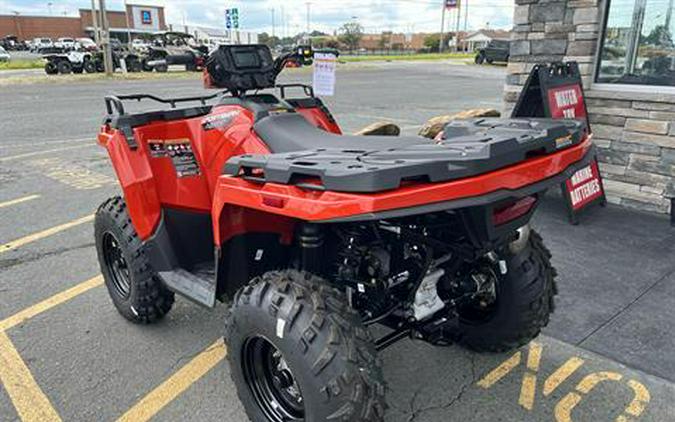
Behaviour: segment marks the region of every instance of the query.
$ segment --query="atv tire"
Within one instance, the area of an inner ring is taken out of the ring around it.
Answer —
[[[482,322],[470,321],[462,317],[460,312],[459,324],[461,343],[470,349],[480,352],[503,352],[522,346],[538,336],[542,328],[548,324],[550,315],[554,310],[554,296],[558,293],[555,280],[556,272],[550,262],[551,254],[544,244],[540,235],[531,229],[528,241],[521,250],[515,253],[507,252],[503,259],[507,262],[507,274],[498,276],[496,308],[488,320]]]
[[[253,280],[236,294],[226,321],[225,342],[230,350],[228,354],[231,374],[239,396],[251,420],[258,421],[306,420],[311,421],[382,421],[386,405],[384,400],[385,386],[381,366],[371,336],[362,323],[359,314],[348,306],[344,294],[329,286],[325,280],[307,273],[293,270],[269,272]]]
[[[53,62],[50,61],[45,64],[45,70],[46,74],[50,75],[54,75],[58,73],[59,70],[58,69],[57,65]]]
[[[135,73],[141,72],[142,70],[142,66],[141,62],[137,59],[133,58],[135,59],[126,59],[127,68],[128,72]]]
[[[85,60],[83,64],[83,68],[85,72],[90,74],[92,73],[96,73],[97,71],[95,62],[91,60]]]
[[[63,74],[70,74],[72,71],[72,66],[70,62],[66,60],[60,60],[57,64],[58,73]]]
[[[174,294],[165,288],[150,265],[142,244],[131,222],[124,199],[117,196],[107,200],[98,209],[95,216],[95,241],[99,262],[106,286],[113,302],[119,313],[132,322],[146,324],[160,320],[171,308],[174,301]]]

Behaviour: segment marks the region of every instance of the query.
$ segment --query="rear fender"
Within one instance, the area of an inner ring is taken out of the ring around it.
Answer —
[[[518,198],[515,197],[502,200],[488,205],[458,209],[457,211],[461,218],[468,236],[475,248],[481,250],[492,249],[497,245],[502,245],[513,240],[514,233],[520,228],[528,225],[539,204],[543,192],[539,192],[531,195]],[[521,214],[504,222],[496,223],[495,218],[496,213],[516,203],[520,200],[533,197],[534,201],[530,207]]]
[[[118,179],[122,189],[132,223],[138,235],[142,240],[146,240],[151,236],[160,220],[161,212],[161,206],[157,189],[147,154],[140,148],[132,150],[129,146],[124,135],[119,131],[104,127],[98,136],[98,143],[106,148],[111,160]]]
[[[293,235],[297,221],[291,218],[280,216],[216,201],[212,215],[215,250],[217,296],[230,295],[254,277],[260,275],[269,270],[288,267],[293,256],[292,251]]]

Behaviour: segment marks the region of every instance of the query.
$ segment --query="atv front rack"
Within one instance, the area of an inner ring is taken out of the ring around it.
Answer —
[[[362,149],[320,148],[313,150],[262,155],[243,155],[231,158],[225,165],[224,174],[240,177],[253,182],[262,183],[271,182],[288,185],[295,185],[305,189],[365,193],[372,193],[395,189],[403,186],[408,182],[444,182],[477,175],[519,163],[528,159],[551,154],[578,144],[583,140],[586,134],[585,123],[573,120],[531,119],[475,119],[451,122],[445,129],[446,139],[436,142],[423,138],[409,146],[380,149],[369,148],[369,138],[364,136]]]

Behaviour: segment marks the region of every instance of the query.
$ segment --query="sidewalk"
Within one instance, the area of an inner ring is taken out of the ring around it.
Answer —
[[[596,207],[583,214],[577,227],[567,224],[564,204],[559,196],[548,195],[536,216],[533,225],[541,234],[553,254],[553,262],[559,273],[557,307],[545,334],[671,381],[675,381],[675,330],[673,323],[675,319],[675,228],[671,227],[667,216],[634,211],[610,205],[605,208]]]

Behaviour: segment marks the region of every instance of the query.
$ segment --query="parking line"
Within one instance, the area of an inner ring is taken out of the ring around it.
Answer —
[[[572,374],[580,367],[584,364],[584,360],[577,357],[573,357],[569,359],[564,365],[559,368],[545,381],[543,391],[544,396],[548,396]]]
[[[3,332],[39,314],[65,302],[85,292],[102,284],[104,279],[99,275],[61,292],[23,310],[1,321],[0,322],[0,332]]]
[[[46,229],[36,233],[31,234],[4,244],[0,245],[0,253],[6,252],[17,248],[27,244],[47,237],[81,224],[92,221],[94,217],[94,213],[69,222]]]
[[[75,143],[90,142],[94,143],[95,141],[94,137],[90,136],[82,136],[84,137],[69,139],[45,140],[34,142],[28,142],[8,144],[0,144],[0,149],[11,148],[29,148],[42,147],[54,144],[64,144]]]
[[[142,399],[117,420],[120,422],[140,422],[147,421],[155,415],[163,408],[191,386],[211,369],[225,358],[227,351],[222,339],[220,339],[214,343],[194,358],[169,378]]]
[[[36,199],[40,197],[41,196],[36,194],[34,195],[30,195],[12,200],[11,200],[4,202],[0,202],[0,208],[6,207],[14,205]]]
[[[39,422],[62,421],[44,393],[40,388],[23,360],[9,338],[4,332],[0,331],[0,379],[20,418],[24,422]]]
[[[86,144],[71,146],[53,149],[43,150],[26,153],[20,154],[4,157],[0,157],[0,162],[4,162],[12,160],[30,157],[44,154],[64,151],[89,147],[98,146],[94,142]]]

